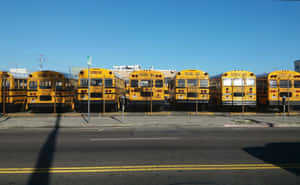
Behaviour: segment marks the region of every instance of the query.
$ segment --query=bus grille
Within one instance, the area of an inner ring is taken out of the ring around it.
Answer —
[[[198,94],[196,93],[187,93],[187,97],[195,97],[193,98],[198,97]]]
[[[283,96],[288,97],[292,97],[292,93],[290,92],[281,92],[280,95],[280,97],[285,97]]]
[[[149,97],[153,96],[153,93],[151,92],[141,92],[141,96],[144,97]]]
[[[102,93],[91,93],[91,97],[94,98],[102,98]]]
[[[40,96],[40,101],[51,101],[52,99],[52,97],[50,96]]]
[[[235,92],[237,93],[233,93],[234,97],[241,97],[245,96],[245,93],[239,92]]]

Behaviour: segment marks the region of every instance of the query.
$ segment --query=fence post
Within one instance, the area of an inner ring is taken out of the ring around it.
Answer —
[[[103,98],[103,113],[105,113],[105,76],[104,74],[102,82],[103,92],[102,90],[103,94],[103,96],[102,94]]]
[[[56,106],[56,80],[54,80],[54,113],[58,112],[57,111]]]
[[[6,81],[5,74],[6,76],[5,72],[3,75],[2,82],[2,94],[3,92],[2,96],[3,95],[2,99],[3,107],[3,115],[7,114],[6,113],[6,109],[5,111],[6,108],[5,106],[6,100],[5,102],[6,98],[5,94],[6,86]]]

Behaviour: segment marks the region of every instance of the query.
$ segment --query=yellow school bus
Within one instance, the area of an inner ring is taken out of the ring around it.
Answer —
[[[170,92],[170,100],[171,104],[179,106],[179,104],[189,104],[208,105],[209,99],[209,77],[208,73],[205,72],[200,70],[190,69],[189,70],[185,70],[178,72],[170,82],[169,86]]]
[[[165,104],[164,81],[164,76],[162,72],[151,70],[141,70],[139,71],[135,71],[131,73],[130,74],[129,78],[130,78],[128,89],[128,97],[127,102],[128,106],[133,106],[138,105],[154,109],[158,109]]]
[[[90,68],[90,97],[91,111],[95,112],[104,111],[102,112],[111,111],[116,111],[120,108],[120,104],[121,96],[125,96],[125,81],[116,74],[110,70],[106,69],[98,68]],[[79,77],[77,95],[77,100],[76,107],[77,111],[82,112],[87,112],[88,106],[88,69],[80,70]]]
[[[6,72],[0,71],[0,85],[1,83],[0,90],[0,112],[14,112],[19,111],[25,108],[27,93],[26,95],[27,87],[27,79],[23,77],[19,77],[15,76],[8,72]]]
[[[27,107],[34,112],[46,111],[49,112],[63,111],[72,110],[74,107],[75,91],[76,81],[69,75],[53,71],[40,71],[29,74],[28,78],[28,82],[27,87],[28,85],[27,98]]]
[[[286,105],[295,106],[300,106],[300,73],[293,71],[275,71],[257,76],[257,92],[258,104],[263,107],[263,106],[278,107],[282,107],[284,97]]]
[[[228,107],[249,107],[256,108],[256,77],[253,72],[247,71],[229,71],[218,75],[214,76],[210,78],[210,99],[211,103],[219,106]]]

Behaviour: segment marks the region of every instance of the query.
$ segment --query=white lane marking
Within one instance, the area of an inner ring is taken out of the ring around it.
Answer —
[[[91,138],[90,141],[147,141],[164,140],[179,140],[182,138],[176,137],[155,137],[151,138]]]
[[[98,129],[98,132],[100,132],[104,131],[104,129]]]

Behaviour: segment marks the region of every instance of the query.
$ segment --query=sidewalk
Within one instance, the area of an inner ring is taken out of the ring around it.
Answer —
[[[87,117],[83,116],[69,117],[71,116],[60,116],[60,127],[65,128],[91,128],[114,127],[200,127],[204,128],[209,127],[213,128],[214,127],[300,127],[300,116],[289,116],[285,117],[279,116],[275,117],[265,116],[190,116],[192,115],[186,116],[117,116],[112,115],[110,116],[94,116],[90,118],[90,123],[87,123]],[[36,116],[19,117],[0,117],[0,129],[15,128],[52,128],[56,121],[57,117],[53,116],[35,117]]]

